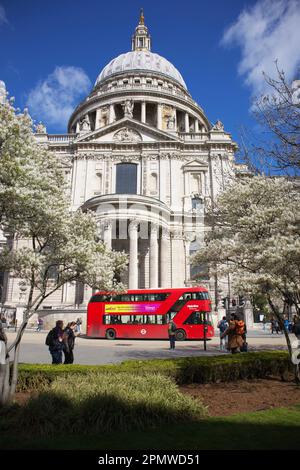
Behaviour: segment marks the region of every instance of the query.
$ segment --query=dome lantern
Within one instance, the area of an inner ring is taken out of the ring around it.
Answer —
[[[132,51],[150,51],[151,49],[151,38],[147,28],[144,23],[144,16],[143,9],[141,9],[140,15],[139,22],[138,26],[135,28],[135,32],[133,36],[132,37]]]

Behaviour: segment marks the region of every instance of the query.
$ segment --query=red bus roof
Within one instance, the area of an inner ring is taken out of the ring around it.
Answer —
[[[119,294],[123,293],[134,294],[146,293],[165,292],[176,292],[180,293],[189,292],[208,292],[208,289],[202,286],[194,286],[194,287],[172,288],[160,288],[144,289],[140,289],[130,290],[132,289],[125,290],[121,292],[113,291],[98,291],[93,295],[100,294]]]

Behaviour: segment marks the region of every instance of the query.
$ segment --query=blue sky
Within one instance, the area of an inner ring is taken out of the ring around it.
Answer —
[[[164,56],[176,66],[181,73],[193,98],[203,107],[210,121],[220,120],[239,143],[240,126],[250,127],[254,125],[249,112],[253,96],[264,92],[262,70],[275,75],[274,60],[278,59],[290,78],[294,78],[300,58],[300,0],[216,0],[212,1],[192,0],[186,3],[181,0],[152,1],[148,0],[127,0],[110,2],[99,0],[0,0],[0,80],[4,81],[8,90],[16,99],[16,105],[22,108],[28,105],[30,114],[38,121],[42,119],[50,133],[66,132],[66,117],[72,108],[86,95],[104,66],[113,58],[131,49],[131,36],[138,21],[140,7],[144,8],[145,20],[152,37],[152,51]],[[40,104],[43,98],[50,101],[46,111]]]

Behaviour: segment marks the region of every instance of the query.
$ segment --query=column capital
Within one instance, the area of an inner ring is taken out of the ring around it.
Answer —
[[[169,239],[170,237],[170,230],[168,228],[164,227],[162,227],[161,234],[161,238],[164,239]]]
[[[130,234],[132,232],[137,232],[138,227],[139,225],[139,221],[136,219],[131,219],[129,222],[128,230]]]
[[[156,223],[150,222],[150,236],[155,237],[157,238],[159,229],[159,225]]]
[[[183,238],[186,243],[190,243],[195,240],[196,236],[196,234],[192,232],[184,232]]]
[[[102,226],[104,230],[108,230],[112,228],[112,220],[110,219],[103,219],[105,220],[101,221],[101,226]]]
[[[171,231],[171,235],[172,239],[183,239],[183,237],[182,228],[177,228],[172,230]]]

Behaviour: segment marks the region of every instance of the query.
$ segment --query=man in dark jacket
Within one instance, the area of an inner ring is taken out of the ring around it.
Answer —
[[[56,327],[52,329],[50,333],[49,333],[51,337],[50,339],[49,350],[52,357],[52,364],[61,364],[62,362],[63,340],[63,321],[59,320],[56,323]]]
[[[300,340],[300,319],[299,317],[297,318],[298,317],[294,318],[294,324],[293,322],[292,332],[294,333],[298,340]]]

